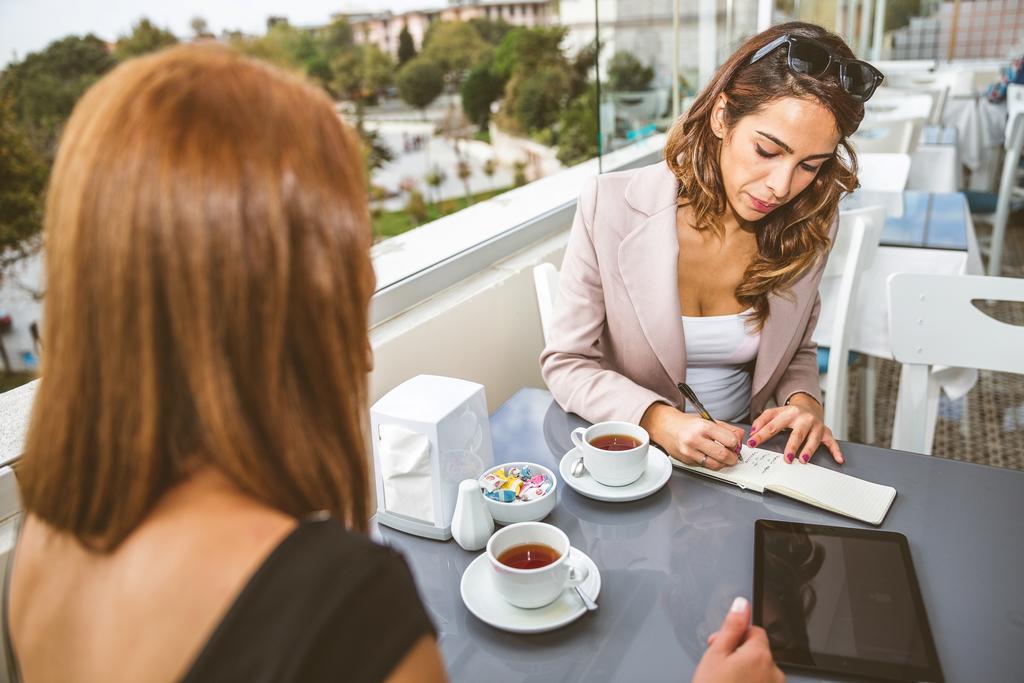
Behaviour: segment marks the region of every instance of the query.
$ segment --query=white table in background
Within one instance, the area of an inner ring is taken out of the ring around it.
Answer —
[[[911,166],[906,189],[911,190],[934,192],[957,192],[963,188],[963,179],[958,147],[958,130],[954,127],[926,126],[922,133],[921,139],[917,147],[911,155]]]

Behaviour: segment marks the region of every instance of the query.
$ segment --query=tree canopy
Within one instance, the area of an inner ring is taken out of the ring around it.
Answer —
[[[133,25],[131,33],[118,39],[115,50],[116,59],[122,60],[152,52],[177,43],[178,39],[169,31],[158,27],[146,18],[142,18],[139,22]]]
[[[444,73],[438,65],[421,55],[404,65],[398,73],[396,81],[400,97],[412,107],[423,110],[440,95],[444,86]]]
[[[403,65],[416,56],[416,51],[412,36],[408,29],[408,25],[403,27],[399,35],[399,43],[397,56],[399,65]]]
[[[607,66],[609,86],[613,91],[642,91],[648,88],[654,75],[653,67],[645,66],[632,54],[628,52],[620,51],[613,55]]]
[[[46,166],[17,124],[10,97],[0,96],[0,280],[2,280],[5,267],[22,255],[27,241],[39,233],[41,227],[43,190],[47,175]]]
[[[15,120],[37,153],[47,161],[53,158],[57,139],[76,102],[85,90],[116,64],[102,40],[90,34],[84,37],[70,36],[53,42],[40,52],[30,53],[23,61],[10,64],[0,75],[0,98],[6,97]]]
[[[445,76],[451,81],[456,83],[461,82],[463,75],[482,57],[488,46],[470,24],[463,22],[440,22],[431,25],[425,37],[420,57],[433,62],[440,67]]]

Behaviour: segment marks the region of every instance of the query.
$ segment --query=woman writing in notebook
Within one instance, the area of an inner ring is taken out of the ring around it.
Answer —
[[[561,406],[591,421],[626,420],[643,425],[653,439],[682,461],[715,469],[735,463],[744,430],[725,423],[753,420],[748,443],[753,446],[789,429],[785,461],[807,463],[821,444],[841,463],[842,453],[823,419],[815,346],[811,340],[820,304],[816,291],[836,228],[839,197],[857,186],[855,157],[847,141],[862,120],[865,103],[882,79],[879,71],[855,58],[842,39],[815,25],[795,22],[776,26],[748,40],[720,68],[688,112],[671,127],[662,163],[594,178],[581,195],[560,278],[560,289],[550,341],[541,358],[543,376]],[[686,381],[718,423],[687,412],[677,382]]]
[[[374,287],[363,162],[356,138],[321,91],[293,76],[218,46],[184,46],[121,64],[80,100],[64,131],[47,199],[47,354],[18,478],[24,506],[23,523],[3,581],[0,678],[14,683],[154,681],[277,683],[331,681],[442,681],[446,677],[432,626],[403,558],[367,537],[370,495],[365,447],[369,303]],[[694,681],[780,681],[764,630],[750,625],[750,605],[738,598],[700,663]]]

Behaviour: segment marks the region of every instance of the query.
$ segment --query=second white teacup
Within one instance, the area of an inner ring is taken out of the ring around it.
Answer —
[[[581,584],[588,576],[588,570],[571,547],[568,537],[559,528],[540,522],[521,522],[504,527],[492,535],[487,544],[486,552],[494,573],[495,588],[502,597],[514,606],[530,609],[542,607],[555,601],[566,588]]]
[[[642,476],[647,467],[647,456],[650,440],[648,433],[642,427],[627,422],[609,421],[595,424],[588,428],[579,427],[571,433],[571,439],[583,458],[585,468],[597,482],[609,486],[624,486],[632,483]],[[630,447],[634,443],[638,445]]]

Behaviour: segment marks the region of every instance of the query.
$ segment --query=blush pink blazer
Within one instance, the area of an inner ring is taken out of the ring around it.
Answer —
[[[643,168],[606,174],[589,180],[580,197],[561,271],[549,343],[540,356],[542,376],[559,405],[591,422],[620,420],[638,424],[647,408],[658,401],[682,408],[683,399],[675,384],[686,379],[686,356],[677,283],[678,243],[676,229],[677,180],[663,161]],[[763,327],[752,379],[751,420],[760,414],[771,397],[781,406],[795,392],[806,392],[820,401],[816,346],[811,340],[820,305],[817,289],[826,259],[822,258],[784,295],[769,295],[769,314]],[[834,239],[837,224],[835,220],[830,231]]]

